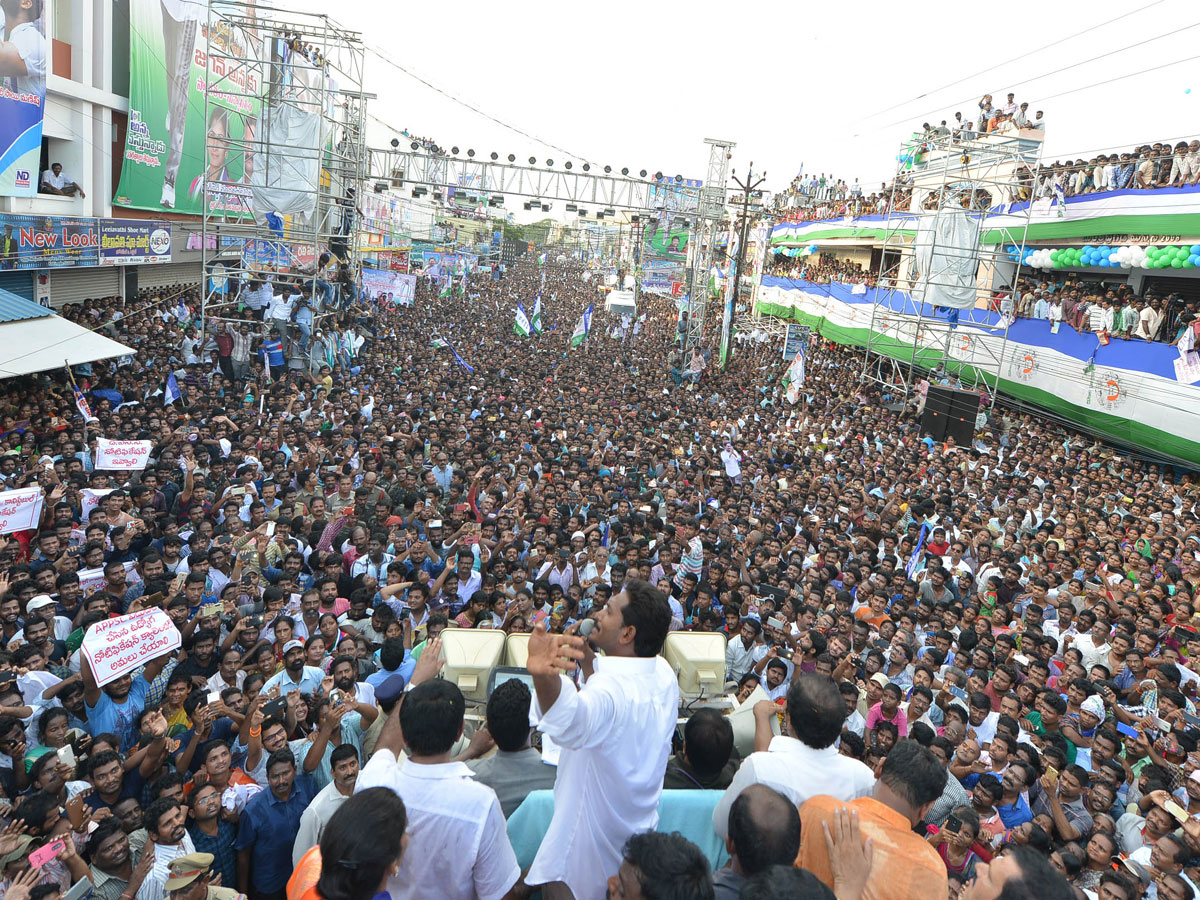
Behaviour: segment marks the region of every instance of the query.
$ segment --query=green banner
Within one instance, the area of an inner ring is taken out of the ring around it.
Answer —
[[[240,29],[231,28],[198,0],[130,0],[130,109],[121,177],[113,202],[115,206],[151,210],[172,209],[180,213],[201,214],[206,174],[209,212],[238,215],[250,212],[249,180],[254,158],[249,143],[257,132],[262,103],[261,66],[258,62],[257,40]]]

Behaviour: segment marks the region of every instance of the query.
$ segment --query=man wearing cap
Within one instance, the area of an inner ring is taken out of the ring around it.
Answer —
[[[179,857],[168,864],[168,877],[164,885],[172,900],[245,900],[245,896],[232,888],[211,885],[213,874],[211,868],[214,858],[212,854],[198,852]]]
[[[284,668],[273,676],[263,685],[262,692],[267,693],[277,686],[283,695],[296,691],[306,694],[313,694],[320,691],[325,672],[320,668],[305,665],[304,644],[298,640],[290,640],[283,647]]]

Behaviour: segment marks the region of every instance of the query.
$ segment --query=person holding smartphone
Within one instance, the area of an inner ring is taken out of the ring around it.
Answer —
[[[945,864],[948,875],[957,876],[967,883],[974,878],[976,865],[981,860],[973,847],[979,833],[979,816],[972,807],[964,806],[954,810],[940,829],[934,826],[928,826],[927,840],[934,847]]]

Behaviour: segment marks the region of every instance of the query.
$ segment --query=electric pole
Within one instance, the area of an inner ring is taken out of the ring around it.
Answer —
[[[748,210],[751,192],[759,187],[766,179],[765,170],[756,182],[754,181],[752,161],[745,181],[738,180],[735,170],[731,175],[731,180],[743,191],[743,195],[738,247],[733,276],[732,289],[727,298],[723,316],[720,357],[723,367],[731,347],[731,331],[733,307],[738,298],[746,245],[746,237],[749,220]]]

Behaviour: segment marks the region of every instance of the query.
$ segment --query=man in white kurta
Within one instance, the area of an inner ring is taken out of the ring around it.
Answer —
[[[678,715],[679,689],[673,670],[658,654],[672,619],[666,596],[643,582],[631,581],[598,612],[588,647],[577,635],[548,635],[541,624],[530,639],[528,669],[534,675],[539,729],[561,748],[554,798],[554,816],[526,879],[528,886],[550,884],[544,895],[563,897],[563,884],[577,900],[604,900],[607,879],[621,868],[622,847],[631,834],[655,828],[671,735]],[[585,674],[595,666],[580,689],[560,671],[572,668],[580,660]],[[606,654],[592,658],[591,646]]]

